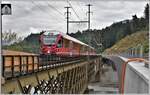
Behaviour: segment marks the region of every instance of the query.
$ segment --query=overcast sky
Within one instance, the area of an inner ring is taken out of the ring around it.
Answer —
[[[11,3],[12,5],[12,15],[3,15],[3,33],[4,31],[8,31],[10,30],[14,32],[17,32],[19,36],[26,36],[30,34],[31,32],[34,33],[38,33],[42,30],[48,29],[53,30],[58,30],[62,32],[66,33],[66,21],[64,13],[66,12],[65,6],[69,6],[69,3],[65,0],[52,0],[38,1],[34,0],[26,1],[20,1],[18,0],[14,1],[8,0],[10,1],[5,1],[3,0],[3,3]],[[144,7],[148,1],[149,0],[139,1],[134,1],[136,0],[128,1],[130,0],[124,1],[120,0],[115,1],[111,0],[106,2],[105,0],[80,0],[74,1],[76,0],[71,0],[70,3],[80,18],[81,21],[82,20],[87,20],[87,16],[86,13],[88,10],[87,4],[90,3],[92,4],[91,10],[94,14],[91,14],[91,28],[94,29],[101,29],[111,25],[114,22],[121,21],[127,19],[131,19],[132,15],[136,14],[139,17],[143,16]],[[70,34],[72,31],[73,33],[77,31],[78,30],[83,30],[87,29],[87,24],[70,24],[69,30]],[[70,9],[71,15],[70,14],[71,19],[69,20],[75,20],[75,21],[79,20],[79,18],[77,17],[72,9]]]

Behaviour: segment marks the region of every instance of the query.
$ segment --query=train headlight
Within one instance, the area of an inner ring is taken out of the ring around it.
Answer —
[[[49,53],[50,53],[49,49],[48,52]]]

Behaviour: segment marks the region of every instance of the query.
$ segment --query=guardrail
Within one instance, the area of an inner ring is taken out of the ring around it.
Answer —
[[[119,93],[124,94],[139,93],[146,94],[148,93],[148,89],[149,77],[148,79],[149,72],[148,68],[146,68],[145,69],[144,64],[147,64],[148,66],[149,62],[145,59],[141,58],[127,58],[116,55],[117,56],[112,55],[114,56],[105,56],[109,59],[112,60],[115,65],[118,75],[119,87]]]
[[[118,54],[124,57],[131,58],[140,58],[149,59],[148,54],[149,53],[144,53],[144,49],[143,45],[140,44],[135,47],[130,48],[126,50],[123,52],[122,52]]]
[[[39,63],[38,65],[39,61],[39,56],[37,55],[3,55],[2,58],[2,76],[6,78],[16,77],[19,76],[31,73],[36,72],[39,70]]]
[[[9,79],[15,77],[21,76],[29,74],[36,72],[37,72],[50,69],[55,68],[59,66],[65,65],[73,63],[77,63],[87,60],[87,56],[73,57],[67,57],[52,55],[51,56],[47,55],[40,55],[42,56],[38,55],[2,55],[2,75],[5,79]],[[89,58],[91,58],[91,59],[95,57],[95,56]]]

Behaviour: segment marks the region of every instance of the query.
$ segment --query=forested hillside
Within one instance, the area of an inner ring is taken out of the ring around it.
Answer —
[[[100,30],[96,30],[96,29],[88,31],[89,30],[81,31],[83,32],[78,31],[77,33],[71,33],[70,35],[88,44],[90,44],[97,49],[98,53],[100,51],[101,47],[103,52],[106,48],[110,48],[112,46],[117,42],[128,35],[129,35],[138,31],[148,31],[149,25],[148,20],[149,22],[149,5],[147,4],[143,13],[144,16],[139,18],[135,15],[133,15],[131,20],[126,20],[114,23],[110,26],[102,29]],[[100,44],[102,44],[102,46],[101,46]],[[98,47],[100,48],[97,48]]]
[[[127,36],[126,37],[122,39],[110,48],[106,49],[105,52],[106,53],[120,53],[128,50],[129,49],[136,47],[140,45],[144,46],[143,47],[144,52],[143,50],[143,52],[146,54],[148,54],[149,50],[149,32],[147,31],[139,31],[137,32]]]
[[[20,51],[28,52],[35,53],[39,53],[40,46],[39,43],[39,34],[31,34],[22,41],[18,43],[14,43],[14,44],[7,46],[3,46],[3,49],[13,50]]]
[[[85,43],[89,44],[94,47],[96,48],[97,52],[102,52],[106,49],[111,47],[120,40],[125,37],[136,32],[141,31],[148,31],[149,25],[149,5],[147,4],[143,13],[143,17],[137,17],[137,15],[133,14],[132,19],[128,20],[126,20],[114,23],[110,26],[108,26],[105,28],[97,30],[96,29],[92,30],[77,31],[79,32],[69,34],[69,35],[78,39],[84,42]],[[9,46],[3,46],[3,49],[8,49],[22,51],[37,53],[39,53],[39,34],[30,34],[29,36],[22,41],[18,43],[15,43]]]

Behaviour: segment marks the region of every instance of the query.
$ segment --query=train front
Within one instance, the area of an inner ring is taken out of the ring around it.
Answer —
[[[54,31],[45,31],[41,33],[40,38],[41,52],[43,54],[55,54],[56,52],[57,45],[57,41],[59,36],[58,37],[59,33],[60,32]]]

